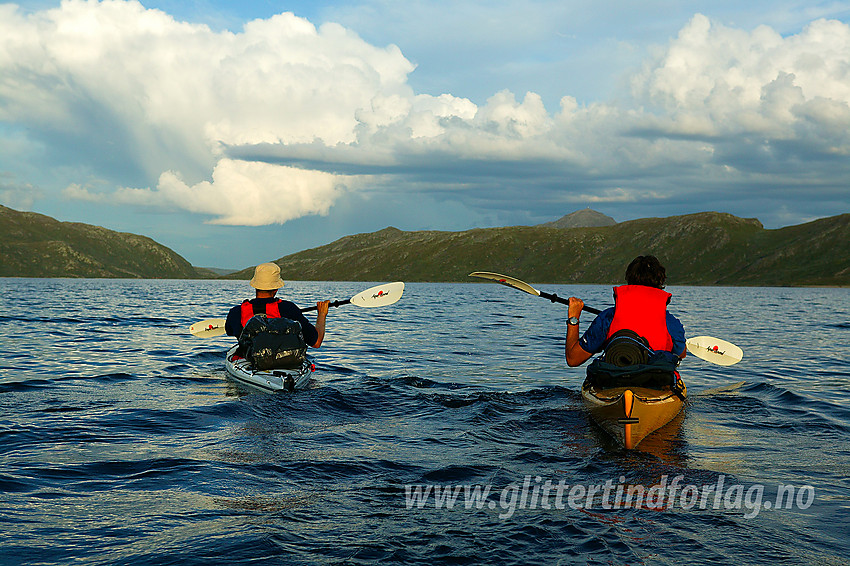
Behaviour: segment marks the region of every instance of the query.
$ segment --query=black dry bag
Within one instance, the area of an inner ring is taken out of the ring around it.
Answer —
[[[298,368],[306,358],[307,345],[305,341],[300,323],[287,318],[269,318],[261,314],[252,317],[246,324],[238,340],[241,349],[255,370],[286,369]]]

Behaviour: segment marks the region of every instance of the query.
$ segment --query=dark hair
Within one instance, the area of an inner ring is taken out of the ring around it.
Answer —
[[[641,285],[663,289],[666,282],[666,271],[664,267],[656,257],[651,255],[636,257],[628,266],[625,274],[626,280],[629,285]]]

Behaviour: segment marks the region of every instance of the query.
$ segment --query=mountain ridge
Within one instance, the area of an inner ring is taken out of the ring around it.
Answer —
[[[16,277],[171,278],[177,279],[212,278],[214,274],[206,270],[193,267],[187,260],[174,251],[145,236],[114,231],[98,226],[75,222],[63,222],[42,214],[19,211],[0,205],[0,276]]]
[[[459,232],[437,231],[405,232],[392,227],[374,232],[347,236],[325,245],[278,258],[283,278],[293,280],[404,281],[468,281],[468,273],[479,270],[509,274],[537,283],[621,284],[626,265],[637,255],[656,254],[667,267],[669,285],[850,286],[850,213],[785,228],[766,230],[758,219],[737,217],[727,213],[705,212],[671,217],[638,219],[601,227],[561,228],[540,225],[473,229]],[[234,279],[250,278],[253,267],[229,276]]]
[[[536,283],[621,283],[626,265],[637,255],[654,254],[666,265],[670,285],[850,286],[850,213],[777,229],[765,229],[759,220],[712,212],[618,222],[589,208],[537,226],[478,228],[462,231],[404,231],[391,226],[375,232],[348,235],[327,244],[278,258],[283,278],[293,280],[378,281],[468,281],[468,273],[479,270],[506,273]],[[74,222],[63,222],[38,213],[20,212],[0,205],[0,277],[81,277],[219,279],[250,279],[254,267],[228,274],[221,270],[194,267],[176,252],[147,237]],[[601,222],[603,226],[584,226]]]

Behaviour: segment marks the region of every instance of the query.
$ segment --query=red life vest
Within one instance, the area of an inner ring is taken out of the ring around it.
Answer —
[[[241,326],[244,328],[248,321],[256,314],[261,314],[254,311],[254,305],[249,300],[245,300],[241,305]],[[281,300],[279,299],[275,301],[267,303],[265,307],[265,313],[268,318],[281,318],[279,307]]]
[[[658,351],[671,351],[673,346],[672,338],[667,328],[666,319],[666,307],[672,295],[665,291],[652,287],[637,285],[625,285],[614,288],[615,308],[614,316],[608,332],[607,338],[611,337],[617,331],[626,329],[631,330],[648,340],[651,349]]]

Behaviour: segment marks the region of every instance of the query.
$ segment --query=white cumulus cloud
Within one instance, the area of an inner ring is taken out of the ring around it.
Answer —
[[[283,222],[307,213],[326,212],[339,181],[330,182],[328,174],[304,172],[264,163],[239,167],[221,157],[220,147],[229,144],[310,142],[317,138],[328,144],[354,141],[358,112],[371,106],[373,99],[410,99],[412,95],[405,79],[414,66],[394,46],[380,48],[369,45],[352,32],[332,23],[319,28],[289,13],[247,23],[241,32],[214,32],[205,26],[179,22],[161,11],[145,9],[139,2],[64,0],[60,7],[24,16],[14,5],[0,5],[0,121],[29,126],[47,140],[60,133],[62,142],[87,147],[95,168],[107,162],[143,172],[146,177],[160,180],[156,189],[120,190],[116,197],[128,202],[162,203],[218,216],[218,222],[249,224]],[[284,197],[295,199],[287,204],[260,206],[250,199],[272,200]],[[211,190],[193,190],[193,199],[184,198],[188,187],[200,187],[212,176]],[[243,207],[222,208],[221,200],[233,204],[239,199]],[[78,188],[71,187],[65,194],[85,198]]]
[[[481,174],[482,163],[498,161],[529,164],[500,172],[507,181],[564,177],[561,187],[593,182],[595,193],[574,192],[589,202],[607,202],[629,178],[659,177],[659,184],[672,186],[720,179],[737,190],[752,178],[730,178],[729,172],[747,169],[752,174],[767,175],[788,158],[805,160],[813,153],[844,156],[850,148],[850,62],[850,26],[837,21],[817,20],[796,35],[784,37],[764,25],[751,31],[727,27],[697,14],[633,81],[633,95],[628,104],[598,103],[582,106],[569,96],[563,98],[560,112],[550,116],[538,95],[528,92],[520,102],[510,91],[500,91],[479,108],[464,100],[439,114],[417,111],[417,103],[400,98],[359,115],[361,125],[355,142],[344,144],[279,144],[252,149],[249,144],[240,148],[240,157],[253,155],[330,170],[343,163],[359,162],[367,172],[392,174],[429,164],[435,176],[450,163],[453,173],[474,177]],[[836,169],[822,171],[831,183],[841,184],[847,166],[836,165]],[[641,190],[637,193],[648,199],[663,199],[676,190]],[[605,184],[608,177],[617,179],[617,184]],[[486,172],[486,182],[494,182]]]
[[[819,20],[811,23],[797,35],[783,37],[769,27],[762,26],[750,32],[720,25],[699,14],[685,26],[659,59],[652,61],[644,72],[635,78],[637,95],[662,108],[660,120],[671,133],[714,136],[743,133],[759,133],[781,139],[795,136],[794,128],[805,121],[817,120],[822,127],[829,127],[832,118],[842,116],[850,107],[850,26],[839,21]],[[822,107],[826,100],[834,106],[825,116],[811,109]]]
[[[515,210],[517,186],[527,189],[523,205],[547,211],[550,202],[664,202],[685,191],[715,192],[713,203],[740,198],[736,192],[756,180],[753,196],[772,187],[796,186],[808,179],[794,163],[818,161],[819,186],[831,196],[847,187],[850,122],[850,26],[835,20],[815,20],[796,34],[782,35],[766,25],[749,30],[728,27],[697,13],[633,78],[631,91],[614,100],[581,105],[565,92],[558,112],[550,113],[537,93],[496,92],[482,105],[449,93],[436,96],[415,93],[407,81],[415,66],[394,46],[376,47],[340,24],[317,26],[288,12],[248,23],[239,31],[214,31],[203,25],[186,23],[130,0],[66,0],[57,8],[26,15],[10,4],[0,5],[0,120],[36,137],[56,160],[83,163],[117,188],[106,192],[87,189],[88,179],[69,179],[66,197],[180,209],[212,217],[215,223],[249,225],[280,223],[308,214],[326,214],[343,192],[379,187],[383,191],[415,190],[455,195],[475,205]]]
[[[341,177],[318,171],[310,171],[260,162],[248,162],[224,158],[217,163],[212,174],[212,180],[189,185],[176,172],[168,171],[162,174],[155,189],[145,188],[121,188],[111,193],[95,192],[75,184],[67,187],[63,192],[68,197],[82,200],[144,206],[173,208],[217,217],[213,223],[252,226],[284,222],[310,214],[326,215],[342,187]]]

